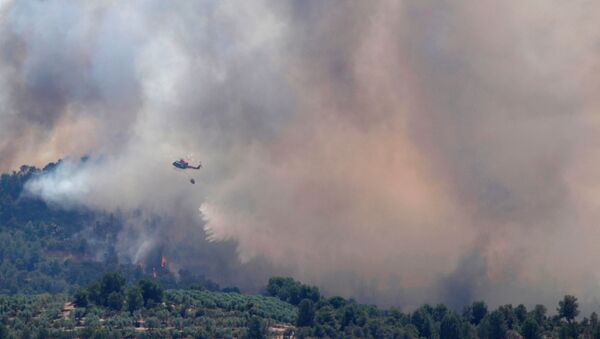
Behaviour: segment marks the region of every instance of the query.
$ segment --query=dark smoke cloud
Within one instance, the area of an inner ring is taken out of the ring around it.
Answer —
[[[121,256],[140,261],[156,248],[165,248],[181,267],[191,267],[227,283],[256,289],[270,274],[285,273],[322,287],[326,291],[386,305],[399,304],[409,308],[424,302],[447,302],[456,307],[482,297],[494,304],[524,302],[553,304],[563,293],[575,293],[590,308],[599,281],[592,263],[599,259],[592,249],[600,238],[596,225],[600,189],[596,175],[599,169],[597,108],[600,26],[593,16],[600,8],[590,1],[571,2],[409,1],[259,1],[227,1],[118,3],[4,2],[0,6],[0,166],[7,170],[24,163],[43,163],[63,156],[102,155],[102,160],[82,166],[66,161],[55,174],[29,182],[29,192],[70,207],[79,205],[132,215],[117,245]],[[171,161],[189,153],[206,164],[191,187],[187,175],[168,168]]]

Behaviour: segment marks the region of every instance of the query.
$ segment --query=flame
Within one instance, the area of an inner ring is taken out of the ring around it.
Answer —
[[[161,267],[164,268],[165,268],[167,264],[167,260],[165,256],[163,254],[161,257]]]

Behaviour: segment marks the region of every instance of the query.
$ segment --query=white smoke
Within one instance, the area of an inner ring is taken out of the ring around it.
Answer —
[[[229,283],[252,284],[268,275],[284,272],[335,293],[384,304],[416,305],[423,302],[449,301],[455,306],[483,297],[493,304],[519,302],[552,304],[564,293],[576,293],[585,304],[593,305],[599,278],[594,273],[597,210],[598,126],[596,97],[600,26],[594,15],[599,5],[581,0],[569,4],[478,1],[436,2],[381,1],[374,4],[356,1],[305,2],[255,1],[148,2],[140,3],[6,2],[0,6],[0,165],[8,169],[33,160],[42,165],[59,157],[90,154],[93,160],[84,164],[65,161],[53,172],[29,182],[28,191],[53,203],[129,214],[139,210],[142,216],[131,221],[119,243],[120,253],[137,261],[152,247],[167,244],[188,254],[188,263],[213,261],[232,270],[220,277]],[[176,171],[169,163],[192,152],[205,166],[200,172]]]

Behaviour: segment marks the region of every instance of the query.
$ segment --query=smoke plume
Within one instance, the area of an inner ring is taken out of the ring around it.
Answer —
[[[92,155],[89,162],[64,161],[55,172],[29,181],[28,191],[65,208],[84,207],[133,215],[118,244],[121,256],[140,261],[151,247],[163,246],[183,265],[201,270],[225,283],[256,289],[270,274],[289,274],[326,291],[365,301],[410,308],[424,302],[446,302],[457,307],[479,298],[491,303],[555,304],[562,294],[575,293],[588,308],[595,304],[600,278],[597,273],[600,210],[599,101],[600,40],[599,3],[588,1],[393,1],[254,1],[20,2],[0,1],[0,170],[10,170],[25,162],[41,165],[59,158]],[[200,172],[177,172],[169,163],[190,153],[205,166]]]

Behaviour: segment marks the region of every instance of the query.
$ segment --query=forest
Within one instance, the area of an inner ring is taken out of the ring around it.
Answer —
[[[41,200],[23,195],[23,185],[33,175],[52,170],[56,164],[50,164],[42,169],[22,165],[19,171],[2,175],[0,179],[0,338],[411,338],[600,338],[600,326],[597,314],[580,315],[577,297],[569,295],[557,299],[556,309],[548,309],[543,305],[503,305],[491,310],[484,301],[475,301],[459,310],[449,308],[443,304],[422,306],[409,312],[398,308],[384,309],[338,296],[324,296],[317,287],[304,284],[289,277],[274,277],[265,282],[263,293],[256,295],[245,294],[235,287],[222,288],[207,277],[182,270],[176,276],[165,269],[154,272],[139,265],[120,262],[112,245],[121,227],[119,216],[80,209],[66,210],[52,207]]]

